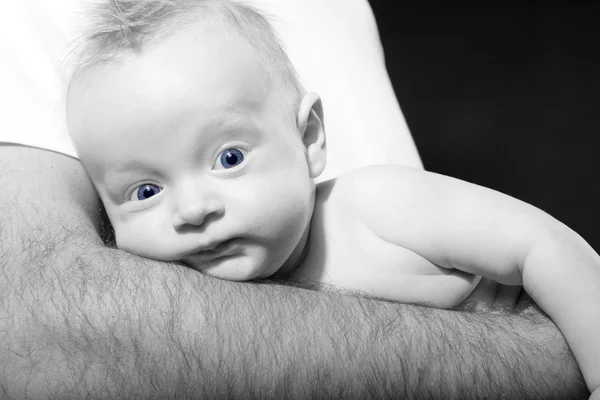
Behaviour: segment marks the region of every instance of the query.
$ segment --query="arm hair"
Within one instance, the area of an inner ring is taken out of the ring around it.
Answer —
[[[99,202],[78,161],[50,152],[21,147],[0,145],[0,270],[2,274],[0,290],[0,393],[6,398],[215,398],[484,398],[575,398],[588,396],[580,373],[558,329],[544,316],[504,312],[477,313],[440,310],[271,284],[225,282],[178,265],[151,261],[105,246],[98,234]]]

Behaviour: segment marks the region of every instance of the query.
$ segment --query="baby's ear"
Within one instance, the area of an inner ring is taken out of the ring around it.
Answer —
[[[311,92],[306,94],[302,100],[297,117],[298,128],[302,138],[306,151],[306,156],[311,178],[317,178],[323,171],[326,164],[326,142],[323,121],[323,110],[320,97],[315,93]]]

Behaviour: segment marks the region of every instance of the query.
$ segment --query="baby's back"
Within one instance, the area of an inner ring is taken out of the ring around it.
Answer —
[[[365,221],[364,215],[365,198],[376,199],[372,192],[366,197],[362,190],[364,181],[378,173],[378,169],[364,168],[346,174],[341,177],[321,183],[317,187],[315,209],[311,225],[308,254],[301,266],[296,269],[293,278],[300,280],[331,285],[344,289],[361,291],[369,295],[403,302],[431,304],[440,307],[451,307],[461,302],[471,293],[479,278],[461,271],[440,267],[411,250],[385,240],[378,236]],[[409,209],[390,210],[382,206],[380,213],[411,213]],[[369,206],[376,209],[381,205],[371,199]],[[393,229],[408,229],[401,225]],[[391,167],[400,171],[402,167]]]

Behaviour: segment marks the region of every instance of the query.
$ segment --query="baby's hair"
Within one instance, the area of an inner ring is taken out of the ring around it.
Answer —
[[[261,63],[264,67],[265,76],[264,89],[277,87],[275,95],[279,96],[278,101],[284,104],[294,119],[304,91],[291,62],[282,47],[271,25],[263,15],[253,7],[235,0],[104,0],[94,6],[90,13],[91,25],[80,46],[77,55],[76,68],[71,81],[95,68],[125,61],[130,55],[142,53],[148,44],[154,43],[203,24],[208,29],[220,23],[228,32],[236,33],[254,49],[259,57],[264,57]]]

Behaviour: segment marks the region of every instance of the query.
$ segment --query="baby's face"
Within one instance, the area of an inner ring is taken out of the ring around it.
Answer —
[[[297,128],[286,122],[272,95],[260,89],[262,78],[260,65],[244,43],[226,38],[198,43],[198,39],[191,35],[172,38],[121,64],[94,71],[73,85],[70,92],[67,117],[79,154],[96,186],[115,230],[118,247],[157,260],[179,260],[212,275],[226,279],[243,280],[270,276],[289,259],[299,255],[308,231],[314,203],[314,184],[309,172],[305,148]]]

